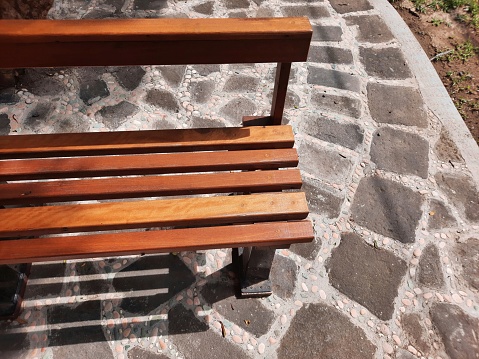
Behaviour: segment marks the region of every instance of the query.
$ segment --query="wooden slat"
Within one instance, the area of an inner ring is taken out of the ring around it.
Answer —
[[[256,192],[279,191],[285,189],[301,189],[301,178],[299,170],[283,170],[281,171],[265,171],[203,174],[160,176],[153,176],[126,178],[116,178],[38,182],[0,184],[0,205],[44,203],[104,199],[131,198],[216,193],[239,192]]]
[[[297,220],[306,218],[308,214],[308,209],[304,193],[273,193],[241,196],[228,196],[144,201],[73,205],[4,209],[0,211],[0,237],[31,236],[72,232],[93,231],[140,228],[145,227],[190,226],[268,221],[277,220]]]
[[[280,126],[237,128],[192,129],[172,130],[126,131],[99,133],[80,133],[28,135],[0,136],[0,159],[57,156],[70,156],[138,153],[161,152],[178,152],[187,151],[263,149],[270,148],[291,148],[294,143],[294,137],[291,126]]]
[[[296,149],[290,149],[243,151],[195,152],[163,154],[150,154],[115,156],[101,156],[14,160],[8,160],[0,161],[0,180],[21,180],[67,178],[93,177],[127,175],[163,174],[168,173],[203,172],[239,170],[275,169],[283,167],[294,167],[299,163]]]
[[[312,30],[307,18],[274,18],[270,19],[122,19],[98,20],[0,20],[0,43],[2,50],[0,61],[0,67],[25,67],[116,65],[177,64],[255,62],[283,62],[306,61]]]
[[[299,221],[295,222],[277,222],[214,227],[148,231],[110,234],[102,234],[17,240],[0,240],[0,264],[32,262],[54,260],[125,255],[148,253],[175,252],[219,248],[257,246],[276,246],[293,243],[309,242],[315,239],[311,223],[307,221]]]

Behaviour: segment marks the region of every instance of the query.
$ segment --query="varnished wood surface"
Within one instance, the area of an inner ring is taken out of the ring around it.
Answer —
[[[126,131],[109,132],[29,135],[20,135],[0,136],[0,159],[57,156],[72,156],[110,154],[163,152],[179,152],[193,150],[197,151],[222,150],[236,150],[270,148],[288,148],[294,145],[294,137],[291,125],[277,126],[237,128],[188,129],[174,130]]]
[[[315,239],[311,223],[307,221],[298,221],[296,222],[283,222],[248,224],[229,226],[195,228],[104,234],[85,235],[72,237],[57,237],[14,240],[0,240],[0,264],[7,264],[54,260],[149,253],[176,252],[204,249],[256,246],[276,246],[293,243],[309,242]]]
[[[304,193],[280,193],[209,197],[122,202],[19,208],[5,209],[1,210],[0,223],[0,237],[29,236],[75,232],[126,229],[147,227],[184,226],[197,226],[215,224],[244,223],[248,222],[304,219],[308,214],[308,209]]]
[[[17,183],[0,184],[0,205],[25,204],[110,199],[169,196],[216,193],[239,192],[256,192],[279,191],[286,189],[299,189],[302,183],[299,170],[284,170],[280,171],[262,171],[246,172],[199,174],[136,177],[128,178],[113,178],[78,180]]]

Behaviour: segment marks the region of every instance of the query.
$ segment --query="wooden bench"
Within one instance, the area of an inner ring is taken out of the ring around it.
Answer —
[[[306,60],[312,32],[307,18],[276,18],[272,19],[152,19],[58,21],[46,20],[0,20],[0,68],[48,67],[69,66],[205,64],[276,62],[277,66],[271,113],[268,117],[244,117],[242,128],[224,128],[1,136],[0,142],[0,204],[7,207],[0,210],[0,264],[7,264],[68,259],[223,248],[235,248],[234,257],[240,270],[242,296],[260,296],[272,293],[268,280],[275,249],[313,240],[312,224],[306,219],[308,210],[304,193],[290,189],[300,189],[302,185],[291,126],[281,125],[291,62]],[[69,236],[55,236],[64,233]]]

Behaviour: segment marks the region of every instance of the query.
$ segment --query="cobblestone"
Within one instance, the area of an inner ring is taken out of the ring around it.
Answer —
[[[308,69],[308,75],[307,79],[308,83],[318,85],[346,90],[355,92],[359,92],[360,88],[360,83],[359,78],[351,74],[340,71],[310,66]]]
[[[360,55],[361,61],[364,65],[367,73],[370,76],[382,79],[405,79],[411,77],[411,72],[399,48],[384,48],[378,49],[374,48],[360,47]]]

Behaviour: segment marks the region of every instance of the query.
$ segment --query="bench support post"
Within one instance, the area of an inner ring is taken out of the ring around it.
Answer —
[[[273,125],[281,125],[284,109],[290,72],[291,68],[291,63],[278,63],[277,65],[275,79],[274,89],[272,101],[271,116]]]

